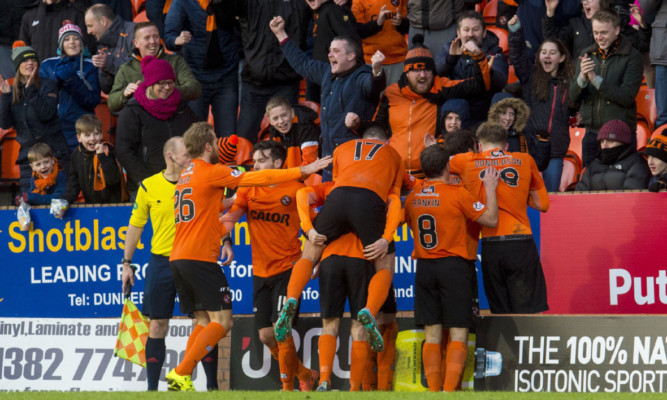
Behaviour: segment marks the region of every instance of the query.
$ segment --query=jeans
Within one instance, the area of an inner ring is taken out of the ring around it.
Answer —
[[[560,184],[563,167],[563,158],[551,158],[547,167],[542,173],[543,178],[546,188],[548,192],[558,192]]]
[[[166,1],[167,0],[146,0],[145,5],[146,14],[147,18],[157,26],[159,31],[160,37],[164,39],[165,15],[163,11]]]
[[[299,96],[299,83],[288,84],[269,86],[257,86],[242,80],[241,89],[241,102],[237,128],[238,135],[247,139],[253,143],[257,141],[258,135],[265,112],[265,108],[268,100],[272,97],[277,96],[283,96],[292,104],[297,104]]]
[[[190,101],[189,105],[201,121],[207,121],[209,114],[209,106],[211,106],[211,112],[213,119],[216,136],[221,137],[229,136],[236,133],[236,119],[238,111],[238,82],[235,74],[219,82],[207,83],[201,83],[202,91],[201,96],[196,100]]]
[[[656,65],[655,94],[655,98],[657,110],[657,119],[654,126],[657,128],[667,123],[667,65]]]

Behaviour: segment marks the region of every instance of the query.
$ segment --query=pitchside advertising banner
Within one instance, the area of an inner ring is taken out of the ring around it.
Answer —
[[[667,360],[666,343],[667,319],[653,316],[485,316],[478,319],[475,377],[474,384],[475,390],[530,392],[625,392],[661,393],[667,391]]]

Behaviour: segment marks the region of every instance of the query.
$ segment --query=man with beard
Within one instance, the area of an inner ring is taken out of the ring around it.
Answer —
[[[448,99],[466,97],[488,90],[490,82],[489,67],[486,57],[480,49],[469,42],[463,43],[463,52],[473,60],[475,65],[472,77],[459,80],[452,80],[435,76],[435,64],[430,50],[424,46],[422,35],[415,35],[412,48],[407,53],[403,73],[398,82],[388,87],[385,91],[374,121],[388,128],[391,133],[390,145],[400,154],[406,171],[418,178],[424,178],[419,159],[421,151],[425,148],[424,139],[427,135],[435,135],[442,130],[440,124],[442,119],[440,113],[442,104]]]
[[[468,128],[472,123],[478,123],[485,120],[493,95],[503,90],[506,85],[509,67],[507,57],[503,54],[503,50],[499,45],[499,38],[492,32],[487,31],[482,15],[474,11],[466,11],[459,16],[457,24],[457,38],[450,43],[446,44],[435,58],[435,63],[438,76],[454,79],[464,79],[473,76],[474,60],[470,53],[482,52],[489,60],[491,81],[488,92],[477,93],[473,96],[462,98],[469,106],[470,121],[462,121],[464,128]]]

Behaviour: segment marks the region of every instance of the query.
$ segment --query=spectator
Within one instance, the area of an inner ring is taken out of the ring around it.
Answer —
[[[51,80],[40,77],[38,55],[32,47],[26,46],[24,42],[18,41],[13,44],[12,59],[16,74],[12,87],[5,78],[0,78],[0,128],[7,129],[13,126],[17,133],[16,138],[20,146],[18,157],[16,163],[20,168],[20,192],[29,192],[32,171],[27,158],[27,154],[30,148],[37,143],[42,142],[48,144],[53,150],[55,156],[63,165],[66,172],[69,160],[68,147],[58,117],[58,90],[57,83]]]
[[[641,55],[620,32],[620,20],[617,14],[602,10],[593,15],[592,22],[593,29],[596,34],[596,43],[584,50],[576,67],[575,79],[570,83],[569,93],[570,101],[581,103],[580,110],[583,124],[586,128],[586,133],[582,141],[582,157],[584,166],[588,166],[597,156],[599,149],[597,135],[602,125],[611,119],[619,119],[626,123],[632,131],[636,131],[636,98],[642,81],[643,69]],[[636,137],[633,133],[631,142],[636,143]]]
[[[18,39],[22,15],[24,11],[22,4],[29,0],[20,1],[12,0],[0,0],[0,7],[3,11],[0,15],[0,74],[4,79],[8,79],[14,76],[14,70],[11,58],[12,43]]]
[[[560,27],[554,15],[560,0],[545,0],[546,10],[546,14],[542,21],[543,38],[557,38],[561,40],[572,53],[573,57],[577,56],[581,56],[584,50],[595,43],[592,22],[592,18],[598,11],[603,10],[612,11],[613,0],[582,0],[583,9],[581,15],[569,19],[567,25]],[[636,10],[631,14],[636,17],[639,24],[638,29],[634,29],[632,26],[628,25],[629,17],[621,25],[621,33],[631,42],[633,47],[642,52],[648,51],[649,42],[651,34],[651,28],[644,22],[641,14],[635,5],[631,10]]]
[[[171,66],[176,76],[175,84],[181,96],[188,101],[197,99],[201,94],[201,86],[192,73],[185,60],[179,55],[165,53],[156,25],[149,21],[135,24],[133,41],[135,48],[130,56],[130,60],[121,66],[114,80],[113,87],[109,95],[108,102],[109,110],[119,112],[128,102],[132,98],[135,91],[144,78],[141,71],[142,59],[149,55],[153,57],[167,61]]]
[[[118,118],[117,141],[117,153],[119,161],[126,170],[131,201],[135,198],[138,186],[141,181],[165,168],[165,164],[162,153],[165,142],[173,136],[182,136],[192,123],[197,122],[197,117],[187,105],[187,101],[176,86],[176,76],[169,62],[149,55],[144,57],[141,62],[142,73],[145,79],[137,88],[133,97],[122,110]]]
[[[408,48],[405,38],[409,31],[410,25],[407,17],[407,0],[396,1],[392,0],[373,1],[367,0],[354,0],[352,4],[352,11],[358,23],[357,27],[361,36],[365,62],[370,65],[372,56],[379,50],[386,56],[383,66],[387,79],[387,86],[396,83],[403,72],[403,62]]]
[[[217,137],[228,136],[236,132],[236,118],[230,117],[238,114],[238,75],[239,51],[241,47],[240,39],[232,26],[217,26],[215,15],[209,15],[202,5],[208,3],[195,0],[173,0],[166,18],[164,42],[167,49],[179,52],[188,64],[198,82],[201,84],[202,93],[199,98],[190,102],[189,106],[197,115],[201,121],[207,121],[210,107],[212,114]]]
[[[66,0],[41,0],[32,4],[32,7],[26,11],[22,18],[19,39],[35,49],[40,58],[40,62],[48,58],[58,56],[57,52],[58,46],[58,33],[64,20],[70,20],[82,30],[85,28],[84,14],[82,5]],[[93,48],[94,43],[94,39],[87,34],[83,36],[85,48]]]
[[[442,119],[440,124],[442,136],[446,136],[450,133],[455,132],[462,129],[462,120],[467,116],[464,114],[468,107],[456,108],[458,101],[453,102],[447,101],[441,108],[442,111],[440,113]]]
[[[489,58],[493,57],[491,63],[491,81],[490,90],[464,99],[468,103],[469,109],[468,113],[473,121],[464,121],[462,126],[466,127],[470,126],[470,122],[478,123],[484,121],[494,94],[503,90],[506,85],[509,67],[502,49],[499,45],[498,37],[492,32],[487,32],[482,14],[472,11],[466,11],[459,16],[457,24],[457,38],[443,46],[435,59],[437,74],[442,77],[446,77],[453,80],[466,79],[473,75],[475,62],[470,56],[463,53],[464,46],[481,50]],[[476,49],[473,53],[477,53]]]
[[[313,12],[313,39],[312,58],[319,61],[328,62],[329,45],[334,38],[340,36],[350,37],[356,40],[361,40],[357,29],[357,25],[355,17],[349,7],[336,4],[333,0],[305,0]],[[319,82],[307,81],[306,99],[310,101],[320,103],[320,86]]]
[[[320,134],[320,128],[315,122],[319,117],[317,113],[309,108],[298,105],[292,106],[285,97],[275,96],[268,101],[266,107],[266,115],[269,125],[268,131],[269,139],[283,143],[287,150],[284,166],[290,168],[309,164],[317,159],[318,153],[318,141]]]
[[[120,16],[123,20],[128,21],[132,21],[134,17],[133,6],[133,1],[129,0],[93,0],[94,5],[98,4],[106,7],[110,10],[116,15]],[[114,17],[109,20],[113,21]]]
[[[650,172],[646,162],[632,143],[633,133],[625,122],[618,120],[611,120],[603,125],[598,134],[601,150],[599,156],[595,158],[585,170],[580,180],[575,187],[575,191],[626,190],[636,190],[647,189],[650,176]]]
[[[163,0],[145,0],[145,7],[146,15],[149,20],[155,24],[158,29],[160,37],[164,37],[165,31],[165,22],[166,16],[170,7],[171,1]]]
[[[335,38],[330,44],[329,63],[309,59],[306,55],[288,35],[285,30],[285,22],[282,17],[275,17],[269,25],[280,43],[282,51],[290,65],[301,75],[310,80],[321,83],[322,87],[321,129],[321,156],[330,156],[338,145],[358,137],[354,132],[345,125],[345,117],[348,112],[356,112],[363,121],[370,120],[376,108],[381,91],[385,88],[385,78],[382,68],[383,55],[378,51],[373,57],[372,67],[365,65],[360,43],[348,38]],[[331,181],[331,167],[323,169],[323,181]]]
[[[658,135],[649,143],[644,152],[644,153],[647,158],[648,165],[652,175],[648,187],[649,191],[654,192],[661,190],[667,189],[667,136],[663,135]]]
[[[455,23],[460,17],[464,10],[464,2],[459,0],[408,0],[407,9],[407,18],[410,24],[409,33],[409,41],[411,42],[415,34],[422,34],[424,37],[424,43],[430,50],[432,54],[436,54],[442,50],[445,43],[452,41],[456,36],[457,25]]]
[[[87,114],[80,117],[76,122],[76,132],[79,145],[72,153],[69,174],[67,182],[67,188],[62,198],[73,204],[82,191],[85,203],[116,203],[127,200],[124,196],[125,185],[123,175],[115,155],[115,151],[111,144],[103,141],[102,125],[99,119],[92,115]]]
[[[652,21],[653,33],[650,45],[650,50],[651,64],[655,66],[656,73],[655,78],[655,98],[657,109],[657,118],[654,126],[659,127],[667,122],[667,2],[656,0],[640,0],[640,4],[643,10],[648,23]]]
[[[133,42],[134,38],[134,23],[126,20],[115,14],[108,6],[101,4],[96,4],[89,8],[84,16],[88,34],[93,35],[97,41],[97,54],[91,57],[93,64],[98,68],[100,85],[103,92],[108,94],[111,90],[113,86],[115,76],[122,64],[128,61],[134,46]]]
[[[60,89],[58,105],[58,113],[62,128],[70,150],[73,151],[78,145],[75,123],[81,115],[95,113],[95,107],[100,103],[100,88],[97,69],[89,58],[83,56],[87,49],[83,48],[82,34],[79,27],[66,20],[59,32],[59,39],[58,43],[60,56],[47,59],[43,62],[40,72],[41,76],[57,82]]]
[[[485,83],[489,81],[489,67],[485,56],[478,47],[468,43],[464,44],[464,53],[476,62],[474,77],[465,80],[455,81],[435,76],[435,64],[430,51],[423,44],[421,34],[413,37],[414,44],[406,56],[404,70],[399,82],[388,87],[385,91],[374,120],[392,133],[389,143],[400,155],[406,171],[418,178],[424,177],[419,158],[425,147],[425,136],[436,134],[442,130],[438,125],[441,119],[439,115],[441,105],[450,98],[458,98],[467,97],[486,89]]]
[[[558,191],[563,167],[563,159],[567,153],[570,141],[569,126],[569,118],[571,113],[567,91],[574,72],[571,58],[563,43],[556,39],[548,39],[541,43],[537,51],[534,66],[531,65],[527,55],[523,30],[516,15],[508,23],[509,31],[510,63],[514,65],[517,76],[524,86],[523,93],[523,98],[531,111],[525,130],[526,137],[533,143],[541,139],[550,141],[551,145],[550,155],[544,160],[549,164],[543,167],[543,177],[547,191],[552,192]]]
[[[309,23],[310,9],[304,0],[287,1],[281,0],[233,0],[235,13],[244,27],[243,36],[245,64],[241,73],[241,101],[237,129],[238,135],[247,139],[253,143],[257,141],[265,106],[270,98],[277,95],[287,98],[292,105],[298,103],[300,77],[283,55],[278,42],[267,28],[273,16],[281,16],[287,24],[288,34],[300,49],[305,49]]]
[[[67,180],[67,176],[62,166],[54,156],[51,148],[46,143],[36,143],[28,152],[27,157],[32,171],[32,175],[30,183],[30,191],[22,195],[24,201],[32,205],[50,205],[52,199],[56,199],[61,197],[65,190]]]

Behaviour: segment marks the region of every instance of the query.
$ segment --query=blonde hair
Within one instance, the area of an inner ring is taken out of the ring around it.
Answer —
[[[190,128],[183,134],[183,141],[187,151],[192,159],[198,158],[204,153],[206,144],[208,143],[214,145],[216,137],[212,126],[206,122],[197,122],[192,124]]]
[[[91,114],[85,114],[78,118],[75,124],[76,135],[85,134],[89,134],[97,130],[97,131],[102,132],[102,124],[100,120],[95,116]]]
[[[54,156],[53,152],[51,148],[48,144],[44,143],[37,143],[31,147],[29,151],[27,157],[30,164],[44,158],[53,158]]]
[[[283,106],[289,109],[293,109],[291,104],[285,97],[279,96],[274,96],[268,100],[265,110],[266,115],[269,116],[268,115],[272,109],[278,107]]]

